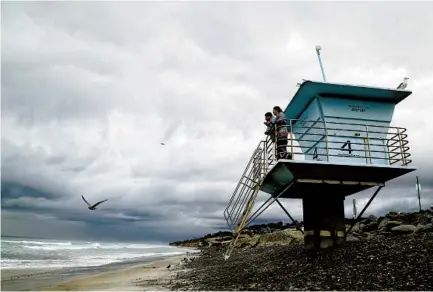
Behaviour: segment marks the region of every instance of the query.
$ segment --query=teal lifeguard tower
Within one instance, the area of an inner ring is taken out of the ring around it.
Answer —
[[[275,201],[293,221],[288,211],[284,208],[279,199],[303,199],[304,245],[306,250],[325,248],[345,241],[346,233],[344,209],[344,200],[348,196],[369,188],[377,187],[373,195],[357,218],[361,217],[372,201],[388,181],[415,170],[411,164],[406,129],[390,126],[395,106],[411,94],[411,91],[311,81],[304,81],[284,111],[287,118],[287,126],[289,131],[287,152],[291,153],[293,159],[276,159],[275,146],[269,137],[259,143],[252,156],[224,213],[224,217],[235,236],[226,254],[228,259],[241,231]],[[252,214],[258,191],[270,194],[269,199]]]

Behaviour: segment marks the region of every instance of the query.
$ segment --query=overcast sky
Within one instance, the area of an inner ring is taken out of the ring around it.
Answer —
[[[265,2],[212,3],[186,2],[123,2],[84,2],[2,3],[1,108],[2,234],[102,240],[153,240],[166,241],[204,234],[225,226],[223,211],[254,149],[263,136],[263,114],[275,105],[286,106],[297,89],[295,84],[302,79],[322,80],[314,48],[317,43],[323,46],[322,55],[328,81],[395,88],[405,77],[410,77],[408,89],[414,93],[396,107],[392,124],[408,128],[413,164],[418,170],[389,184],[372,204],[367,214],[381,214],[392,209],[399,211],[416,210],[415,176],[419,175],[422,185],[423,206],[433,204],[432,123],[428,123],[433,111],[432,93],[433,87],[433,33],[432,2],[331,3]],[[286,219],[284,213],[276,206],[263,214],[263,219],[272,221]],[[289,211],[298,219],[302,217],[301,200],[284,201]],[[92,202],[109,198],[97,211],[90,212],[81,198],[82,193]],[[346,212],[350,215],[352,198],[358,198],[359,210],[373,190],[346,199]],[[268,198],[261,193],[260,200]]]

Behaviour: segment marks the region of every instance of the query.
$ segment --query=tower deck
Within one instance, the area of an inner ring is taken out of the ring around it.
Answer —
[[[260,186],[260,190],[275,196],[279,195],[280,198],[284,198],[301,199],[306,196],[317,194],[324,196],[336,195],[345,197],[369,188],[375,186],[382,186],[388,181],[415,170],[415,167],[388,165],[354,164],[346,163],[340,163],[321,161],[293,160],[281,159],[273,166],[269,170],[264,177]],[[293,182],[289,189],[283,190]]]

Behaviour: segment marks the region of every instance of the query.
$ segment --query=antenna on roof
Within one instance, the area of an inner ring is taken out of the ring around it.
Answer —
[[[318,57],[321,70],[324,82],[326,82],[326,79],[322,63],[320,54],[320,50],[323,48],[319,45],[315,45],[317,46],[315,47]]]

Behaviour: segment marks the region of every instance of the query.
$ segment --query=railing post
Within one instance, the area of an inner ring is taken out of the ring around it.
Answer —
[[[368,163],[368,157],[367,142],[368,144],[367,140],[367,137],[363,137],[364,147],[365,161],[367,165]]]
[[[322,121],[325,129],[325,142],[326,152],[327,162],[329,162],[329,150],[328,146],[329,148],[328,141],[328,134],[326,121]]]
[[[275,164],[278,160],[278,131],[277,126],[275,123],[273,126],[274,135],[274,139],[275,141],[273,142],[274,146],[273,149],[274,150]]]
[[[268,159],[267,150],[266,140],[264,141],[263,142],[263,162],[264,166],[263,167],[264,171],[263,176],[264,176],[268,173],[269,169],[269,163]]]
[[[401,137],[402,135],[402,145],[404,157],[405,166],[406,166],[412,162],[411,159],[407,159],[411,156],[409,152],[410,147],[404,147],[409,143],[408,140],[405,140],[409,137],[408,136],[407,134],[403,134],[408,130],[406,128],[402,128]]]
[[[289,128],[290,132],[291,148],[291,159],[294,160],[293,145],[293,134],[292,129],[293,131],[292,124],[292,119],[290,119],[290,130]]]
[[[365,129],[365,136],[363,140],[364,140],[364,144],[365,154],[366,164],[368,164],[368,137],[367,139],[368,135],[367,125],[364,125]]]
[[[391,162],[391,158],[389,146],[389,141],[390,141],[387,137],[386,135],[385,138],[383,141],[384,145],[385,143],[387,148],[386,154],[388,157],[388,163],[389,165],[393,164]],[[388,136],[388,133],[387,134]]]
[[[263,173],[262,175],[263,177],[266,173],[267,175],[269,165],[267,159],[267,155],[266,153],[267,149],[266,140],[261,142],[263,143],[263,146],[262,157],[261,162],[263,165],[262,169]]]
[[[367,161],[367,164],[369,159],[371,165],[372,163],[371,152],[369,140],[368,129],[368,125],[365,125],[366,137],[365,141],[363,142],[366,142],[368,157],[366,155],[366,163]]]
[[[403,145],[401,136],[400,131],[399,127],[398,129],[397,127],[397,133],[400,146],[400,149],[401,157],[403,165],[406,165],[405,160],[405,156],[403,150]]]

